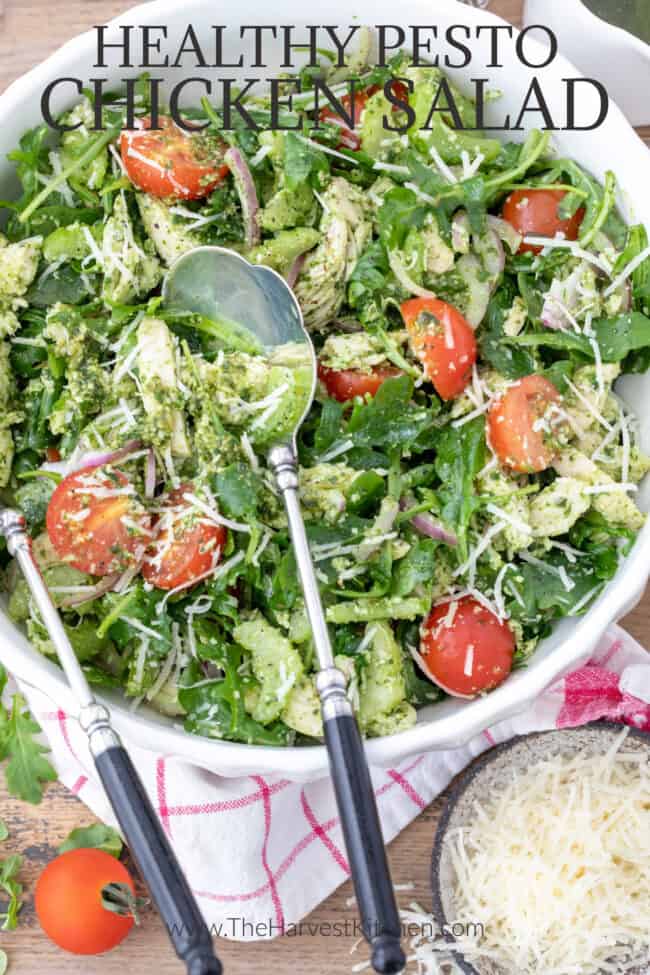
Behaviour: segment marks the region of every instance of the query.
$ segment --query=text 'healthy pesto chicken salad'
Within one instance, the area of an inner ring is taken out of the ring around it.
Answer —
[[[175,717],[190,732],[239,742],[282,745],[317,740],[322,732],[312,644],[283,509],[265,464],[266,449],[300,417],[309,380],[286,354],[268,358],[238,323],[169,310],[160,300],[160,279],[177,257],[200,244],[224,245],[283,274],[293,288],[318,353],[320,389],[298,439],[302,502],[337,659],[366,736],[394,733],[415,724],[417,708],[451,694],[469,698],[492,689],[525,661],[556,620],[585,612],[614,573],[644,522],[634,497],[650,463],[637,444],[636,421],[612,388],[618,376],[650,365],[650,250],[643,226],[625,226],[616,209],[614,173],[600,183],[553,148],[548,134],[533,130],[521,145],[458,129],[458,118],[472,126],[473,107],[435,67],[413,67],[402,54],[386,69],[336,68],[324,54],[320,75],[331,82],[350,126],[330,107],[315,109],[308,70],[301,75],[304,90],[281,115],[292,131],[271,131],[269,104],[251,97],[245,107],[258,126],[223,130],[218,109],[206,101],[186,116],[204,128],[188,134],[164,114],[156,131],[148,126],[150,107],[141,93],[138,126],[125,132],[118,97],[104,106],[106,131],[93,131],[93,106],[86,97],[63,118],[72,128],[54,145],[45,125],[27,133],[12,156],[23,188],[20,199],[2,204],[8,218],[0,249],[0,499],[25,511],[41,568],[88,678]],[[55,653],[27,590],[5,551],[1,553],[9,612],[43,654]],[[416,121],[407,130],[383,86],[394,76],[393,89],[413,108]]]

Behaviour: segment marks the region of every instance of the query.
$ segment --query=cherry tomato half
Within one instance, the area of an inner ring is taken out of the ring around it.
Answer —
[[[410,336],[414,351],[423,364],[426,376],[433,384],[437,392],[443,400],[450,400],[461,394],[471,379],[473,366],[477,358],[477,346],[473,330],[462,314],[451,305],[437,298],[412,298],[401,305],[401,313]]]
[[[547,415],[549,408],[560,401],[561,397],[556,387],[545,377],[532,373],[515,383],[494,403],[488,414],[488,426],[489,440],[501,463],[515,471],[529,473],[542,471],[550,465],[556,453],[555,439],[551,431],[556,424],[551,424]]]
[[[46,514],[46,526],[51,543],[61,559],[80,571],[97,576],[103,576],[126,569],[138,560],[150,538],[150,517],[137,497],[135,489],[124,474],[116,470],[106,470],[96,467],[78,471],[67,476],[58,484],[51,497]]]
[[[157,588],[167,590],[192,586],[217,565],[221,558],[227,537],[226,527],[213,523],[186,499],[185,495],[193,492],[193,485],[187,482],[171,492],[162,502],[162,511],[155,527],[157,532],[156,539],[147,552],[142,572],[145,580]]]
[[[394,367],[374,367],[370,373],[352,369],[338,370],[319,365],[318,370],[319,379],[323,382],[329,396],[340,402],[347,402],[358,396],[362,397],[368,394],[374,396],[385,380],[400,375],[401,371]]]
[[[567,240],[576,240],[586,211],[581,207],[569,218],[562,218],[558,212],[559,205],[566,195],[566,191],[550,189],[530,189],[526,190],[517,190],[510,194],[505,201],[502,212],[503,218],[509,223],[522,235],[538,235],[552,238],[561,232]],[[542,248],[538,246],[522,243],[518,252],[540,253]]]
[[[102,891],[107,885],[115,883],[124,884],[135,895],[133,882],[126,868],[116,859],[103,851],[95,849],[75,849],[60,855],[47,866],[39,878],[35,891],[35,908],[43,931],[60,948],[79,955],[95,955],[110,950],[126,938],[134,923],[133,916],[123,916],[106,909],[102,904]]]
[[[514,636],[509,626],[471,596],[465,596],[455,601],[451,600],[434,606],[421,629],[420,653],[430,678],[446,692],[455,696],[471,697],[494,688],[504,680],[511,671],[515,644]]]
[[[120,138],[121,157],[130,180],[140,189],[157,197],[173,197],[192,200],[204,198],[224,179],[229,170],[222,162],[224,147],[212,138],[208,139],[200,133],[188,133],[179,128],[170,116],[160,116],[158,122],[160,129],[150,130],[150,118],[140,119],[138,128],[123,131]]]

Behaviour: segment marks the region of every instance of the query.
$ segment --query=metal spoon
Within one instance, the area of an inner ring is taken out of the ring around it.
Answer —
[[[303,411],[294,429],[288,431],[268,451],[268,462],[284,501],[297,564],[320,667],[317,682],[331,771],[364,934],[371,947],[373,968],[379,973],[399,973],[405,966],[405,957],[400,944],[400,923],[388,866],[374,794],[359,729],[346,693],[346,681],[341,671],[336,667],[301,512],[298,494],[298,470],[295,437],[311,406],[316,386],[316,357],[296,299],[283,278],[268,267],[254,266],[236,253],[223,248],[206,246],[195,249],[177,259],[163,283],[163,301],[168,308],[199,313],[214,321],[240,322],[252,338],[257,338],[267,355],[287,355],[287,349],[299,368],[311,370],[310,381],[300,384],[305,389]]]
[[[15,558],[25,578],[73,693],[79,705],[78,720],[86,734],[96,768],[132,855],[162,918],[178,956],[185,964],[188,975],[221,975],[222,967],[214,952],[211,937],[190,888],[131,760],[110,722],[109,712],[93,695],[35,560],[23,515],[15,510],[0,507],[0,537],[5,536],[9,553]]]

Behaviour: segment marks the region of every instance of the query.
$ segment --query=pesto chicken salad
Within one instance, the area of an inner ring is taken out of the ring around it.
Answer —
[[[337,659],[366,736],[394,733],[415,724],[418,708],[450,694],[467,697],[488,692],[525,661],[556,620],[585,612],[613,574],[645,521],[634,497],[650,463],[638,445],[635,419],[612,388],[618,376],[650,365],[650,250],[643,226],[627,226],[617,212],[615,174],[599,183],[536,130],[517,145],[459,129],[454,114],[437,108],[442,83],[469,127],[474,106],[436,68],[413,66],[401,55],[387,69],[322,66],[349,124],[309,93],[314,74],[302,73],[303,92],[281,113],[285,131],[272,130],[270,105],[257,96],[244,102],[258,129],[238,125],[225,132],[218,108],[205,100],[186,115],[198,130],[187,133],[164,113],[153,130],[143,88],[137,127],[126,131],[118,98],[103,105],[106,131],[93,131],[94,107],[86,96],[62,119],[70,128],[55,142],[45,125],[26,133],[12,156],[23,189],[19,200],[3,202],[6,221],[0,252],[0,500],[25,512],[41,569],[89,680],[122,690],[135,707],[147,702],[198,735],[256,744],[308,743],[322,735],[313,650],[284,511],[265,461],[266,449],[299,419],[312,377],[285,349],[269,357],[245,329],[246,321],[215,320],[165,307],[159,294],[163,275],[176,258],[200,244],[219,244],[283,274],[295,292],[319,357],[319,390],[298,439],[302,505]],[[0,559],[10,614],[42,654],[55,655],[30,594],[3,547]],[[406,101],[417,121],[404,123]]]

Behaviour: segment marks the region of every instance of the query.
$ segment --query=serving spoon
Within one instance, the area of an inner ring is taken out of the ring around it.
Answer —
[[[308,380],[295,384],[303,390],[302,411],[292,430],[285,430],[267,450],[268,464],[285,505],[294,552],[319,664],[316,686],[320,697],[326,747],[363,931],[370,945],[373,969],[384,975],[400,972],[406,964],[400,941],[401,927],[383,841],[373,787],[358,726],[346,690],[346,678],[336,666],[300,507],[296,436],[312,404],[317,382],[316,356],[296,298],[284,279],[271,268],[251,264],[235,252],[216,246],[205,246],[188,251],[174,263],[163,282],[163,301],[169,310],[193,312],[215,321],[244,326],[238,340],[245,334],[267,354],[294,362]]]
[[[24,516],[17,510],[0,507],[0,537],[5,537],[9,554],[15,558],[30,590],[79,708],[77,718],[88,739],[89,748],[98,773],[128,846],[163,921],[178,956],[185,964],[188,975],[221,975],[222,967],[214,952],[211,937],[188,883],[171,847],[134,766],[111,723],[109,711],[94,696],[77,658],[34,556]]]

